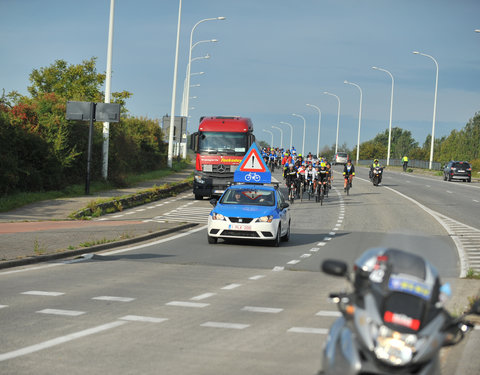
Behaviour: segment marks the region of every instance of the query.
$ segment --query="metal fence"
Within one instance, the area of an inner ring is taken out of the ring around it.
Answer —
[[[408,167],[415,168],[429,169],[429,162],[421,160],[408,160]],[[403,163],[401,159],[390,159],[389,161],[390,166],[403,166]],[[439,171],[443,169],[441,163],[437,162],[432,162],[432,169]],[[373,159],[368,160],[359,160],[358,165],[370,165],[373,163]],[[386,166],[386,159],[379,159],[380,165]]]

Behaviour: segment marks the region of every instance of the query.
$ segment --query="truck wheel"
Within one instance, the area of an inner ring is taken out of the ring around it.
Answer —
[[[203,200],[203,196],[198,194],[195,194],[195,200]]]

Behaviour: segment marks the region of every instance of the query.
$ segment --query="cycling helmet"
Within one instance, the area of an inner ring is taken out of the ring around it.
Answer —
[[[378,162],[378,159],[374,159],[374,162]]]

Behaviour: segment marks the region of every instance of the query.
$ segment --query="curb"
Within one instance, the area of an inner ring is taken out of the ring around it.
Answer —
[[[179,226],[152,233],[141,236],[119,241],[112,242],[74,250],[64,251],[64,252],[38,256],[22,259],[6,261],[0,263],[0,269],[3,269],[21,266],[33,264],[60,259],[83,254],[88,253],[101,251],[145,241],[158,237],[160,237],[175,232],[197,226],[197,223],[188,223]]]

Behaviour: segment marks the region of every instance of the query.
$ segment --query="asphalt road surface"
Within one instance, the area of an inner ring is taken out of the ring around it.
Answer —
[[[408,182],[403,174],[386,175],[384,186],[375,187],[365,179],[367,171],[359,171],[350,195],[345,195],[339,173],[324,205],[310,201],[296,202],[291,206],[292,228],[291,240],[274,249],[260,242],[241,241],[219,242],[214,245],[207,244],[206,217],[211,208],[208,201],[195,201],[192,194],[183,194],[175,203],[131,214],[127,211],[103,218],[109,220],[139,220],[197,222],[198,227],[162,239],[128,248],[121,248],[84,258],[9,270],[0,272],[0,374],[7,374],[295,374],[315,374],[321,366],[321,352],[328,328],[337,315],[335,307],[327,301],[328,293],[348,288],[347,283],[318,272],[322,259],[339,258],[351,263],[366,249],[379,246],[391,246],[420,254],[432,262],[446,279],[458,277],[463,268],[456,243],[443,224],[428,211],[430,205],[439,213],[442,197],[432,203],[433,195],[442,194],[432,182],[429,188],[422,187],[422,180]],[[455,210],[455,220],[474,227],[474,211],[470,211],[471,202],[456,194],[447,193],[455,206],[465,205],[465,210]],[[401,192],[421,201],[422,207],[391,189]],[[456,184],[444,185],[442,180],[438,185],[461,190],[467,188]]]

